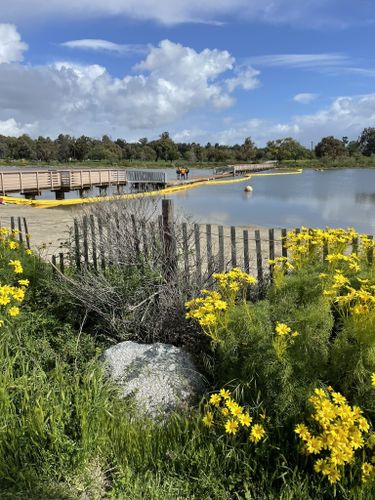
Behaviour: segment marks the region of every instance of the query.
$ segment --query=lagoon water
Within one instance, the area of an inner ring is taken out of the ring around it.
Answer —
[[[375,169],[350,168],[321,171],[306,170],[300,175],[257,177],[238,183],[197,187],[169,196],[176,201],[176,210],[189,216],[197,222],[229,225],[257,225],[269,227],[283,227],[290,228],[303,226],[312,227],[353,227],[361,232],[375,234]],[[212,169],[191,169],[190,176],[212,176]],[[176,179],[175,169],[156,169],[167,172],[167,179]],[[44,191],[39,198],[54,199],[54,193]],[[244,193],[244,187],[249,184],[253,187],[253,193]],[[77,198],[79,192],[66,193],[66,198]],[[87,196],[98,196],[98,189],[88,191]],[[111,189],[108,194],[116,191]]]
[[[360,232],[375,234],[375,169],[362,169],[355,168],[322,171],[306,170],[301,175],[254,177],[249,181],[241,183],[206,186],[191,189],[173,196],[179,211],[191,215],[193,219],[205,222],[229,225],[260,225],[270,227],[299,227],[303,225],[309,227],[354,227]],[[253,193],[244,193],[244,187],[249,184],[253,187]]]

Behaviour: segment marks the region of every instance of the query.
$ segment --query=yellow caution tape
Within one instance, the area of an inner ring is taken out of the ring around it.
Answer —
[[[243,182],[252,178],[252,177],[269,176],[292,175],[301,174],[304,169],[295,169],[297,170],[285,172],[263,173],[248,174],[238,179],[222,180],[198,180],[189,184],[168,187],[163,189],[146,192],[96,197],[82,198],[76,198],[60,200],[32,200],[15,197],[5,196],[2,197],[5,203],[9,203],[19,205],[33,206],[39,208],[52,208],[60,206],[71,206],[88,203],[101,202],[128,199],[135,199],[147,197],[164,196],[164,195],[177,193],[185,190],[208,185],[222,185]]]

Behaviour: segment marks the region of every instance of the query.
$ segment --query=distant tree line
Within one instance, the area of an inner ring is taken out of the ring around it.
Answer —
[[[54,161],[66,162],[71,161],[108,161],[113,163],[130,160],[153,161],[186,161],[194,163],[213,162],[252,162],[268,160],[284,161],[289,160],[300,160],[326,157],[335,159],[342,156],[375,155],[375,128],[365,128],[358,139],[350,142],[346,136],[339,139],[332,136],[322,138],[312,151],[290,137],[269,141],[264,149],[257,147],[249,136],[242,143],[231,146],[207,143],[205,146],[198,143],[175,143],[167,132],[162,133],[158,139],[150,141],[146,138],[142,138],[135,142],[128,142],[123,139],[112,140],[109,136],[105,135],[100,139],[83,136],[77,138],[61,134],[54,140],[48,137],[40,137],[33,139],[26,134],[19,137],[11,137],[0,135],[0,160],[22,160],[47,162]]]

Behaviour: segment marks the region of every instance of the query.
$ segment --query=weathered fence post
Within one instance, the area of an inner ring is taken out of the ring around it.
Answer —
[[[164,246],[165,258],[165,273],[167,278],[176,273],[177,267],[177,258],[176,243],[174,227],[173,205],[173,201],[169,199],[163,199],[162,202],[162,225]]]

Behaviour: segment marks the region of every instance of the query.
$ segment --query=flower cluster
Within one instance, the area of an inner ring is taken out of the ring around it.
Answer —
[[[261,424],[253,424],[253,418],[245,408],[233,400],[229,391],[225,389],[222,389],[217,393],[212,394],[209,400],[208,408],[202,419],[203,424],[207,427],[215,427],[222,428],[226,434],[235,435],[244,430],[248,440],[255,444],[262,440],[266,434],[265,427]]]
[[[213,276],[216,281],[219,291],[201,290],[201,297],[195,298],[185,303],[187,309],[186,318],[197,320],[205,333],[216,343],[220,342],[220,329],[225,326],[226,314],[230,306],[233,306],[240,291],[244,291],[250,285],[257,281],[252,277],[238,269],[234,268],[229,273],[215,274]]]
[[[219,291],[224,299],[228,302],[233,302],[237,299],[238,293],[242,290],[246,290],[247,287],[256,283],[256,279],[253,277],[242,271],[238,268],[233,268],[232,270],[226,273],[217,273],[213,274],[213,278],[214,278],[218,287]]]
[[[287,324],[277,322],[275,329],[275,337],[273,341],[273,345],[277,356],[280,360],[284,358],[287,348],[294,343],[295,338],[299,336],[299,331],[293,331]]]
[[[314,470],[324,476],[333,484],[340,480],[345,465],[354,463],[356,450],[363,449],[366,443],[365,438],[370,429],[369,423],[362,414],[362,410],[356,406],[351,407],[347,402],[345,397],[328,386],[327,391],[320,389],[315,389],[314,395],[309,398],[314,410],[312,414],[313,425],[311,429],[302,423],[295,426],[295,432],[302,442],[302,453],[309,455],[316,455]]]

